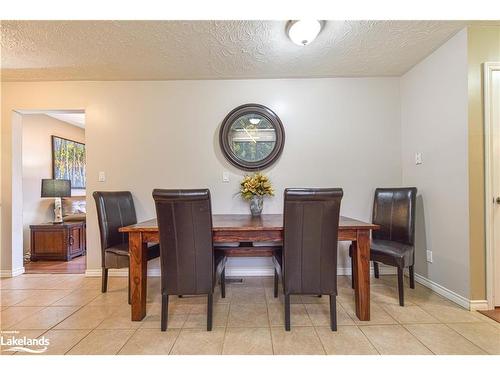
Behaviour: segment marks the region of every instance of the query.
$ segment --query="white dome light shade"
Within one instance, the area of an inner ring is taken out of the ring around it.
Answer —
[[[250,118],[249,121],[251,124],[256,125],[260,123],[261,119],[257,118]]]
[[[322,25],[320,21],[316,20],[300,20],[298,21],[290,21],[288,28],[288,34],[290,38],[295,44],[303,46],[310,44],[317,36],[321,30]]]

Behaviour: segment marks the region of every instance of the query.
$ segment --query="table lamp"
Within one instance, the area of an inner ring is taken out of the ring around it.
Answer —
[[[41,190],[41,198],[55,198],[54,219],[53,223],[62,223],[62,208],[61,197],[71,197],[71,180],[55,179],[42,179]]]

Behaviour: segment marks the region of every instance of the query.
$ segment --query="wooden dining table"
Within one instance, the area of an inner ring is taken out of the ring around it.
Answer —
[[[253,242],[272,242],[281,243],[283,239],[283,214],[266,214],[256,217],[250,215],[232,214],[217,214],[212,216],[213,238],[213,243],[239,242],[240,247],[227,250],[227,256],[271,256],[272,252],[263,247],[252,247]],[[338,231],[338,241],[351,241],[353,246],[352,258],[354,269],[355,301],[357,317],[364,322],[370,320],[370,231],[380,229],[377,225],[341,216]],[[128,233],[129,243],[130,267],[131,317],[133,321],[140,321],[145,317],[146,311],[147,283],[147,259],[148,243],[159,243],[159,237],[157,219],[152,219],[132,225],[120,228],[120,232]]]

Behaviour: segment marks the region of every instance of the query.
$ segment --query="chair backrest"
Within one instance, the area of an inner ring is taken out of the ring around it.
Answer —
[[[373,231],[372,238],[374,239],[394,241],[414,246],[415,228],[415,209],[417,190],[414,186],[407,188],[378,188],[375,190],[372,221],[376,224],[380,225],[380,230]]]
[[[284,228],[283,269],[285,294],[337,294],[337,251],[339,218],[340,208],[343,191],[339,188],[329,188],[327,189],[286,189],[284,200]]]
[[[155,189],[153,193],[156,209],[159,230],[162,291],[170,295],[208,294],[213,290],[213,259],[212,222],[210,193],[208,189],[190,190],[169,190]]]
[[[137,223],[136,213],[132,194],[128,191],[95,191],[93,194],[96,204],[98,221],[100,233],[102,254],[104,258],[104,251],[109,248],[119,244],[128,242],[128,235],[125,233],[121,233],[117,230],[121,227]]]

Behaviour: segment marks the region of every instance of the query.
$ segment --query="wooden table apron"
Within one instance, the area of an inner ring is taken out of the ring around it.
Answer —
[[[362,321],[370,321],[370,230],[378,230],[379,226],[359,221],[345,217],[341,217],[339,226],[338,241],[351,241],[353,245],[353,257],[356,315]],[[146,313],[147,279],[147,243],[158,242],[158,229],[156,219],[146,221],[126,227],[120,228],[120,232],[127,232],[129,236],[130,268],[131,308],[132,321],[139,321],[143,319]],[[283,237],[282,215],[263,215],[259,218],[253,218],[249,215],[213,215],[213,242],[225,242],[282,241]],[[262,256],[271,255],[245,246],[240,252],[228,253],[228,256]]]

